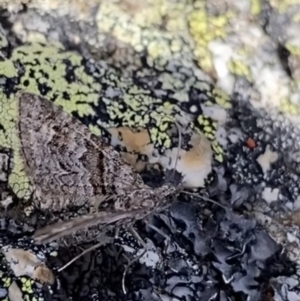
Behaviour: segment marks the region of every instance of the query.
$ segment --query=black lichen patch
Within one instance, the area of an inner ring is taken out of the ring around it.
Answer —
[[[227,125],[229,132],[228,155],[227,154],[228,164],[226,170],[235,183],[246,184],[251,185],[260,195],[264,188],[268,187],[279,190],[278,197],[275,201],[280,200],[284,202],[291,201],[295,201],[299,195],[298,181],[300,174],[298,163],[299,145],[299,128],[293,124],[281,115],[271,115],[263,110],[257,111],[248,103],[244,101],[236,101],[231,112],[231,119]],[[272,152],[263,160],[268,167],[264,172],[261,162],[259,164],[259,156],[263,155],[267,152]],[[236,129],[240,130],[237,141],[230,141],[230,137],[232,129]],[[249,147],[246,142],[249,137],[255,141],[255,148]],[[274,161],[271,153],[275,154]]]
[[[126,296],[122,287],[122,275],[128,263],[127,257],[132,259],[142,252],[141,246],[129,235],[121,231],[121,236],[114,244],[88,254],[61,272],[60,277],[63,291],[61,296],[57,295],[53,300],[61,300],[62,295],[68,295],[73,300],[120,300],[142,300],[143,296],[148,296],[152,300],[159,300],[163,298],[173,298],[177,300],[226,300],[264,300],[266,293],[264,288],[270,284],[270,279],[279,275],[291,276],[295,273],[294,265],[282,255],[282,249],[257,223],[253,218],[247,218],[229,208],[225,210],[218,206],[205,203],[198,204],[181,199],[172,206],[169,213],[165,212],[155,216],[145,225],[138,223],[139,232],[146,242],[148,247],[146,254],[137,262],[133,263],[127,271],[125,279]],[[67,249],[61,249],[57,258],[52,259],[60,266],[82,251],[78,247]],[[154,226],[159,229],[160,233],[153,229],[150,225]],[[56,261],[60,257],[60,264]]]

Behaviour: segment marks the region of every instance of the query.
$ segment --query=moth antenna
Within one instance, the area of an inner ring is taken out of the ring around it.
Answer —
[[[144,241],[133,227],[134,226],[130,226],[129,228],[129,232],[133,235],[142,246],[144,248],[146,248],[146,243]]]
[[[225,210],[231,209],[228,207],[224,206],[221,204],[211,199],[204,196],[199,195],[201,196],[199,196],[194,193],[191,193],[186,191],[182,191],[182,193],[186,193],[185,194],[193,196],[197,198],[202,199],[208,202],[210,202],[224,209]]]
[[[175,122],[174,120],[174,124],[176,125],[178,132],[178,144],[176,157],[174,167],[173,173],[172,175],[173,179],[175,178],[175,174],[179,158],[179,155],[182,144],[182,133],[179,125],[176,120]]]
[[[174,167],[171,177],[171,179],[174,179],[175,177],[176,168],[178,163],[179,157],[179,153],[181,148],[182,142],[182,133],[180,127],[180,126],[176,120],[174,120],[168,116],[165,116],[165,117],[173,122],[177,128],[178,132],[178,144],[176,156]],[[173,201],[175,201],[175,197],[180,189],[181,191],[181,187],[179,184],[178,187],[171,193],[168,195],[172,195]],[[162,196],[158,196],[158,198],[161,202],[166,196],[164,195]],[[162,207],[165,207],[164,209],[162,208],[160,209],[162,210],[166,209],[171,204],[168,204]]]
[[[182,144],[182,134],[179,123],[175,120],[174,120],[168,116],[163,116],[168,119],[175,124],[176,127],[178,132],[178,144],[176,156],[175,161],[174,168],[172,174],[171,179],[173,179],[175,178],[175,174],[179,158],[179,155]]]

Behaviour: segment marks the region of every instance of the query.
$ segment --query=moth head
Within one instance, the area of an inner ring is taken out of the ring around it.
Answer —
[[[159,199],[160,208],[161,207],[165,207],[171,204],[174,200],[175,194],[176,196],[178,192],[178,188],[177,188],[171,184],[167,183],[169,184],[164,184],[164,185],[156,189],[156,194]]]
[[[173,195],[176,191],[175,187],[169,184],[167,184],[155,189],[153,189],[147,186],[133,191],[130,193],[131,204],[135,203],[135,208],[132,209],[144,209],[148,212],[163,207],[167,204],[171,202],[169,197]]]
[[[145,186],[138,189],[133,190],[130,194],[130,200],[131,198],[130,204],[131,202],[131,208],[133,203],[134,204],[134,208],[132,209],[144,209],[149,210],[154,209],[157,204],[157,198],[156,194],[154,190],[147,186]]]

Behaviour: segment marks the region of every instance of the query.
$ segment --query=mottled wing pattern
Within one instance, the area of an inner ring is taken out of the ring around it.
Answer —
[[[58,106],[44,98],[30,93],[19,92],[17,96],[19,108],[19,118],[17,126],[21,145],[21,155],[24,160],[25,170],[35,189],[36,205],[42,209],[57,212],[76,206],[82,206],[88,202],[89,206],[98,205],[101,197],[110,195],[125,196],[131,191],[143,184],[141,177],[135,173],[130,165],[126,164],[112,147],[103,143],[101,139],[92,134],[85,125],[64,111]]]
[[[140,175],[136,174],[132,167],[123,161],[118,152],[90,132],[86,126],[54,104],[46,99],[34,94],[19,92],[18,97],[19,117],[17,125],[21,145],[20,149],[26,172],[34,188],[35,205],[45,211],[56,213],[61,217],[63,212],[86,205],[89,210],[85,213],[78,213],[76,217],[62,221],[57,221],[37,231],[33,238],[38,242],[43,243],[59,239],[86,228],[98,225],[124,224],[135,219],[143,218],[161,203],[163,198],[173,190],[168,187],[164,187],[154,190],[144,184]],[[110,205],[105,204],[109,201]]]

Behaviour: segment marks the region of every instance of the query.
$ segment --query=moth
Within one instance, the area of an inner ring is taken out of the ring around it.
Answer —
[[[130,225],[134,221],[145,217],[156,209],[163,207],[168,203],[168,197],[176,190],[172,185],[166,185],[153,189],[145,184],[139,174],[134,171],[133,167],[124,161],[118,152],[103,139],[91,133],[87,127],[74,117],[52,102],[43,97],[30,93],[19,91],[16,96],[18,108],[17,132],[20,142],[20,155],[23,161],[26,174],[34,188],[33,199],[33,206],[39,210],[48,214],[54,222],[36,231],[33,237],[36,241],[42,243],[60,239],[73,234],[83,229],[96,226],[103,228],[109,225]],[[71,218],[69,212],[73,212]]]

